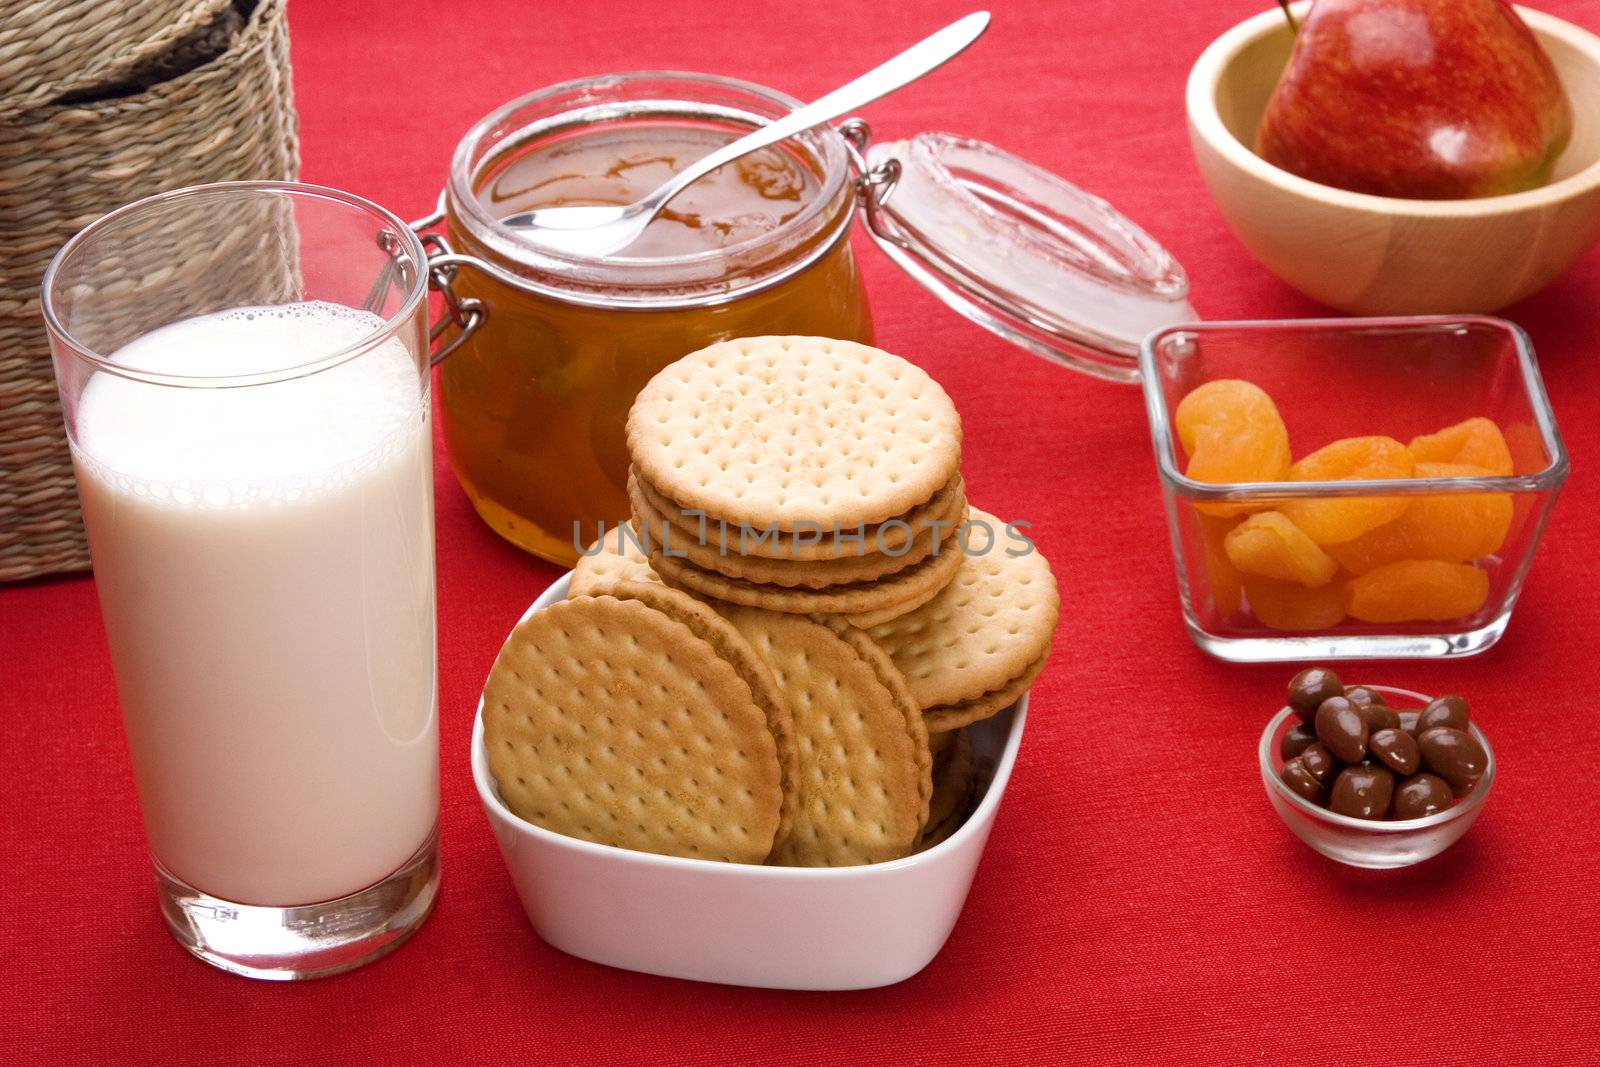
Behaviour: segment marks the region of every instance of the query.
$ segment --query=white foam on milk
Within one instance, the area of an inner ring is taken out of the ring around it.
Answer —
[[[122,494],[181,507],[240,509],[291,504],[345,486],[411,443],[424,414],[414,359],[400,340],[392,338],[332,368],[278,383],[227,388],[156,385],[97,371],[84,390],[78,407],[75,452],[95,476]],[[268,373],[300,366],[362,341],[382,328],[385,322],[375,314],[322,301],[239,309],[178,321],[137,338],[111,356],[112,363],[153,373],[212,378]]]

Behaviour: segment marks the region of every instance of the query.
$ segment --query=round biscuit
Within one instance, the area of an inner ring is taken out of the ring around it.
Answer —
[[[764,337],[728,340],[690,354],[658,372],[636,397],[627,420],[627,445],[635,466],[664,496],[680,505],[732,522],[792,529],[803,523],[875,524],[902,514],[933,497],[959,468],[962,425],[946,392],[921,369],[899,357],[865,345],[826,338]]]
[[[649,545],[649,563],[666,583],[726,602],[781,612],[838,615],[850,615],[887,610],[935,592],[949,583],[962,565],[962,551],[949,540],[925,560],[906,569],[875,580],[831,587],[823,590],[794,589],[754,583],[697,567],[683,557],[664,555],[659,544]]]
[[[927,588],[908,600],[879,609],[851,614],[839,614],[835,617],[859,628],[866,629],[900,617],[922,606],[939,593],[941,587],[930,584]]]
[[[833,560],[880,551],[895,551],[924,531],[935,532],[942,541],[965,514],[967,504],[963,480],[958,472],[928,501],[886,522],[862,527],[840,527],[840,532],[853,535],[847,538],[838,537],[829,521],[821,521],[821,537],[815,537],[809,530],[803,538],[795,532],[780,532],[770,536],[765,528],[751,533],[740,545],[741,527],[736,523],[727,523],[725,531],[716,519],[700,514],[689,514],[666,498],[633,468],[629,472],[644,499],[676,528],[685,532],[693,543],[720,547],[725,541],[730,551],[739,549],[744,556],[786,561]]]
[[[868,665],[891,696],[894,704],[900,711],[912,736],[917,767],[920,798],[920,818],[926,824],[928,808],[931,802],[932,784],[931,780],[932,754],[926,722],[919,709],[904,677],[887,654],[862,630],[831,616],[814,616],[813,620],[828,626],[836,635],[851,645]]]
[[[571,573],[568,598],[590,595],[618,581],[633,581],[664,584],[639,545],[642,540],[630,525],[625,539],[620,526],[609,531],[603,539],[590,546],[591,555],[581,556]],[[930,585],[926,590],[910,600],[885,608],[858,614],[841,614],[836,617],[862,628],[883,622],[915,609],[938,593],[938,587]]]
[[[686,626],[698,637],[713,647],[720,658],[732,666],[749,687],[754,701],[764,712],[775,743],[780,766],[783,801],[774,848],[787,837],[798,802],[799,769],[792,714],[771,670],[735,627],[711,608],[689,594],[658,583],[619,581],[601,587],[600,594],[639,602]]]
[[[1005,523],[973,507],[969,521],[987,524],[996,536],[986,552],[964,555],[957,574],[939,593],[918,609],[868,629],[905,675],[920,706],[925,709],[968,702],[1001,689],[1024,674],[1046,655],[1059,617],[1059,595],[1048,563],[1037,549],[1022,555],[1010,555],[1004,533]]]
[[[569,599],[546,607],[519,623],[502,647],[485,685],[483,711],[485,752],[502,800],[517,817],[566,836],[640,851],[702,859],[760,864],[771,853],[782,809],[781,767],[769,721],[738,673],[688,627],[642,603],[603,596]]]
[[[924,709],[925,721],[933,736],[959,729],[997,714],[1017,702],[1028,690],[1047,664],[1047,653],[1020,675],[999,689],[991,691],[978,698],[957,704],[936,706]]]
[[[651,568],[648,558],[640,546],[641,540],[634,526],[625,531],[620,524],[608,532],[581,555],[571,573],[568,598],[593,595],[599,590],[618,581],[628,581],[661,584],[661,577]]]
[[[898,555],[875,551],[865,555],[851,555],[808,561],[776,559],[742,553],[738,533],[732,533],[725,551],[716,539],[717,533],[710,533],[710,542],[704,544],[668,520],[641,494],[636,478],[630,475],[628,486],[634,529],[649,531],[651,538],[662,538],[663,549],[682,550],[685,559],[702,569],[760,584],[817,589],[880,578],[909,568],[930,556],[940,541],[931,528],[923,531]]]
[[[926,815],[931,788],[926,732],[916,717],[907,691],[897,695],[885,680],[893,669],[886,656],[876,663],[858,630],[852,638],[815,619],[730,605],[720,609],[772,668],[793,712],[801,770],[800,803],[789,838],[774,854],[772,862],[792,866],[852,865],[901,858],[914,848]]]

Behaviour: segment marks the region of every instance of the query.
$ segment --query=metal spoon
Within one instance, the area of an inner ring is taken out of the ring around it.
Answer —
[[[520,231],[519,236],[555,251],[586,256],[603,256],[621,251],[634,242],[665,204],[702,176],[738,158],[861,107],[925,75],[960,53],[982,34],[990,21],[989,12],[979,11],[958,20],[848,84],[728,144],[693,163],[648,196],[630,205],[551,207],[509,216],[500,221]]]

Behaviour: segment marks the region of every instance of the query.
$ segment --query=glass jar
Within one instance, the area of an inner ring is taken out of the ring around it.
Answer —
[[[723,246],[666,255],[587,258],[536,248],[498,220],[529,203],[507,204],[497,179],[530,155],[583,148],[581,137],[704,136],[726,142],[800,105],[786,95],[732,79],[676,73],[639,73],[573,81],[522,97],[484,118],[461,140],[443,201],[446,239],[475,269],[456,271],[451,286],[457,303],[489,310],[441,366],[439,413],[455,473],[481,517],[505,539],[547,559],[570,564],[601,521],[627,516],[625,419],[636,393],[659,369],[688,353],[726,338],[763,334],[820,335],[871,343],[872,321],[849,239],[857,199],[846,144],[836,129],[824,126],[784,143],[785,156],[805,171],[804,201],[779,224]]]

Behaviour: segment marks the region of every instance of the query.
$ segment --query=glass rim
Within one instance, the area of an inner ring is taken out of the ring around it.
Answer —
[[[397,333],[426,301],[428,289],[428,258],[421,240],[405,221],[375,202],[334,187],[294,181],[246,180],[203,183],[160,192],[133,201],[96,218],[73,235],[53,256],[41,280],[41,309],[48,331],[71,348],[74,354],[100,371],[148,384],[180,388],[231,388],[282,383],[328,370],[362,354]],[[383,324],[358,340],[303,363],[274,370],[232,375],[186,375],[144,370],[120,364],[76,338],[57,315],[55,292],[56,273],[91,236],[156,206],[205,195],[234,193],[282,193],[291,197],[318,198],[353,207],[391,225],[396,236],[407,248],[418,266],[399,307],[384,319]]]
[[[1483,747],[1486,757],[1484,773],[1467,794],[1442,811],[1416,819],[1402,820],[1367,820],[1341,814],[1314,804],[1290,790],[1274,765],[1274,736],[1283,722],[1294,715],[1293,709],[1285,706],[1270,719],[1261,736],[1258,746],[1258,757],[1263,776],[1273,790],[1299,811],[1320,821],[1343,828],[1381,834],[1390,834],[1432,829],[1464,816],[1483,804],[1495,776],[1496,760],[1491,746],[1475,722],[1469,719],[1468,732]],[[1421,693],[1392,686],[1364,683],[1354,683],[1384,694],[1401,696],[1426,706],[1433,698]]]
[[[1141,343],[1139,357],[1140,377],[1160,481],[1168,489],[1186,498],[1210,502],[1239,502],[1337,497],[1420,496],[1442,493],[1489,492],[1521,493],[1559,490],[1568,473],[1569,461],[1527,334],[1512,321],[1488,315],[1464,314],[1267,320],[1222,320],[1174,324],[1150,332]],[[1481,326],[1505,333],[1511,337],[1529,404],[1550,462],[1539,471],[1527,474],[1391,479],[1206,483],[1188,478],[1177,466],[1177,451],[1156,368],[1156,351],[1160,341],[1174,334],[1264,329],[1326,329],[1340,332],[1417,329],[1449,325]]]
[[[576,269],[603,268],[616,272],[686,270],[770,243],[780,237],[818,224],[818,220],[840,196],[851,172],[850,160],[843,137],[831,123],[823,123],[798,135],[816,135],[822,143],[817,161],[821,168],[819,194],[791,219],[774,229],[729,247],[660,257],[583,256],[529,245],[511,228],[487,211],[473,186],[478,164],[470,156],[514,113],[576,91],[655,80],[736,90],[791,112],[801,107],[803,102],[781,91],[740,78],[681,70],[644,69],[585,76],[566,80],[518,96],[485,114],[463,134],[452,155],[445,189],[450,203],[475,225],[514,245],[526,245],[530,251],[556,264]],[[575,101],[568,111],[575,112],[602,105]],[[702,101],[676,101],[693,107]],[[845,213],[846,221],[853,221],[853,213]],[[631,103],[653,102],[642,98]]]

